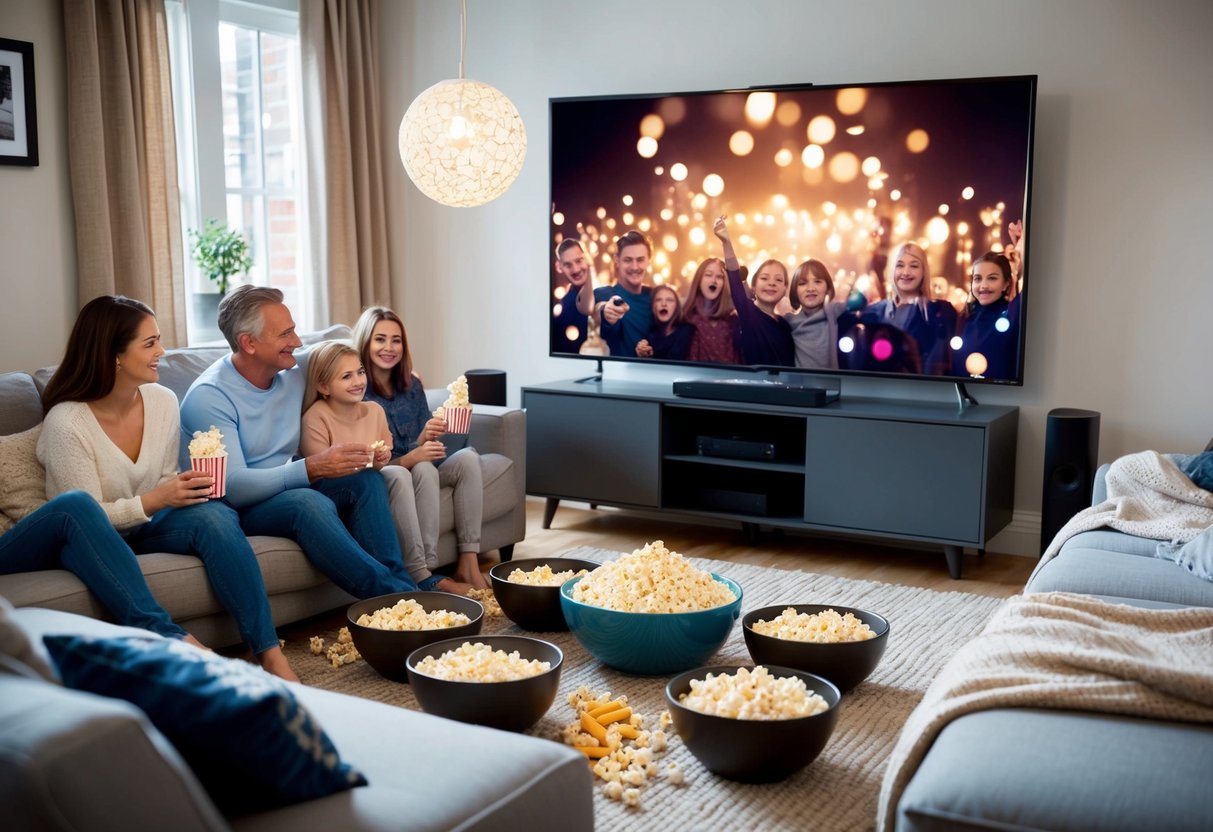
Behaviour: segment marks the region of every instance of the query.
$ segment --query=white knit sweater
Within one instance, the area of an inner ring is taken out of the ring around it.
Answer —
[[[151,520],[144,512],[140,497],[177,473],[180,416],[175,393],[157,383],[140,386],[144,404],[144,431],[138,459],[133,461],[109,439],[86,403],[66,402],[57,405],[46,415],[36,453],[46,470],[46,492],[48,499],[66,491],[76,489],[86,491],[99,501],[116,529],[123,532]]]

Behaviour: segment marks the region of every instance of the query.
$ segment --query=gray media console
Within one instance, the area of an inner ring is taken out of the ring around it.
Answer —
[[[527,493],[547,498],[543,528],[549,527],[560,499],[737,520],[753,540],[759,527],[838,533],[942,545],[952,578],[960,578],[963,547],[984,550],[986,542],[1009,523],[1012,515],[1018,408],[849,397],[819,409],[675,397],[668,384],[608,380],[555,382],[522,389],[522,403],[527,412]]]

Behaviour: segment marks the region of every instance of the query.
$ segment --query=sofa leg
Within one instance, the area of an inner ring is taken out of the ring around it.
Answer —
[[[512,543],[498,548],[500,560],[502,562],[511,561],[515,544]]]

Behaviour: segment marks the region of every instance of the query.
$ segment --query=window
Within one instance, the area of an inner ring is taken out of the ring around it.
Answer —
[[[296,0],[263,0],[255,3],[230,0],[172,0],[167,4],[173,67],[176,125],[191,342],[207,341],[219,337],[214,325],[214,287],[192,262],[188,230],[200,228],[208,217],[218,217],[247,237],[253,262],[248,279],[255,284],[280,288],[301,329],[316,328],[316,288],[308,276],[303,134],[301,126],[301,76]]]

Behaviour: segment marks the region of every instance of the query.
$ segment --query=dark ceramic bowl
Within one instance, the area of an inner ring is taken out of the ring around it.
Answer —
[[[742,720],[706,714],[691,709],[679,703],[679,696],[690,692],[692,680],[703,679],[709,674],[736,673],[738,665],[697,668],[674,677],[666,686],[665,693],[674,728],[687,748],[709,771],[727,779],[750,783],[768,783],[783,780],[811,763],[823,750],[837,723],[841,694],[831,682],[818,676],[790,668],[768,665],[767,670],[776,677],[798,676],[804,680],[810,693],[817,693],[827,701],[828,710],[812,716],[778,720]]]
[[[751,657],[756,664],[779,665],[817,674],[831,681],[845,694],[865,679],[878,666],[887,646],[890,627],[888,621],[880,615],[860,609],[835,605],[805,604],[785,604],[770,606],[748,612],[742,618],[744,638]],[[859,642],[819,643],[781,639],[756,633],[752,628],[754,622],[776,618],[789,606],[797,612],[810,615],[833,609],[842,616],[849,612],[866,624],[877,634],[874,638]]]
[[[381,675],[394,681],[408,682],[405,661],[414,650],[432,642],[449,638],[474,636],[480,632],[484,613],[483,605],[473,599],[443,592],[431,591],[413,591],[380,596],[359,601],[349,607],[347,611],[348,626],[355,645],[362,657]],[[393,631],[359,625],[356,620],[363,614],[371,614],[380,609],[394,606],[400,599],[414,599],[428,612],[444,610],[466,614],[472,623],[462,626],[413,631]]]
[[[563,653],[556,645],[530,637],[509,635],[446,639],[419,648],[409,655],[406,666],[413,692],[423,710],[431,714],[463,722],[519,732],[529,729],[546,713],[556,696],[563,660]],[[483,643],[494,649],[509,653],[517,651],[522,659],[547,661],[551,666],[549,670],[538,675],[507,682],[468,682],[444,680],[418,672],[416,666],[427,656],[439,657],[469,641]]]
[[[586,650],[600,662],[626,672],[641,675],[660,675],[680,672],[701,665],[717,651],[729,636],[734,622],[740,617],[742,589],[736,582],[712,572],[713,579],[728,586],[735,596],[734,602],[706,610],[676,613],[640,613],[624,612],[586,604],[573,599],[572,590],[580,578],[570,580],[559,587],[562,609],[570,630]]]
[[[498,563],[489,570],[490,580],[494,595],[504,614],[522,629],[533,631],[567,631],[568,627],[560,604],[560,586],[536,586],[510,582],[507,577],[516,569],[529,571],[546,564],[555,572],[589,570],[595,570],[600,564],[592,561],[567,558],[537,558]]]

